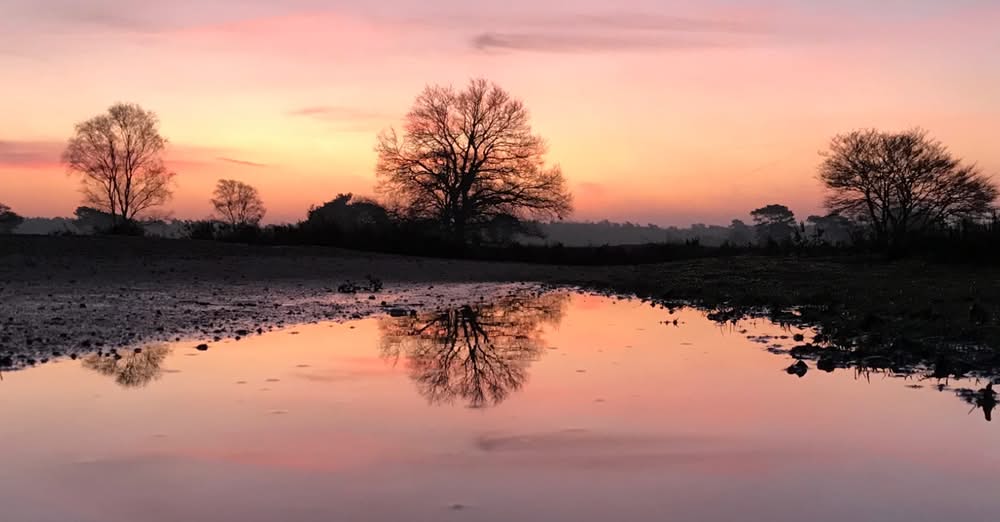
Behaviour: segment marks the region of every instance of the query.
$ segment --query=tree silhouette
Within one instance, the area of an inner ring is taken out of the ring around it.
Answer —
[[[541,327],[545,324],[557,324],[562,317],[569,295],[554,293],[538,297],[508,297],[492,304],[478,304],[402,318],[388,318],[381,321],[383,357],[394,359],[405,356],[413,378],[422,394],[432,403],[448,403],[461,398],[471,407],[497,405],[522,386],[526,378],[527,366],[542,352]]]
[[[729,227],[729,233],[727,239],[730,243],[736,246],[746,246],[753,242],[753,230],[741,220],[737,219],[733,219]]]
[[[13,212],[11,208],[0,202],[0,233],[10,233],[20,225],[23,221],[23,217]]]
[[[848,244],[852,242],[852,233],[855,228],[852,222],[847,218],[838,214],[831,214],[824,216],[819,216],[813,215],[808,217],[806,221],[809,225],[811,232],[811,241],[817,244],[826,244],[840,246]]]
[[[392,130],[380,134],[376,148],[378,157],[377,173],[382,192],[401,204],[411,217],[437,220],[456,242],[465,242],[496,216],[507,215],[519,218],[563,218],[571,211],[571,201],[561,169],[545,165],[546,144],[531,129],[528,112],[521,101],[515,99],[498,86],[481,79],[472,81],[465,90],[457,91],[449,87],[428,87],[418,98],[406,118],[402,137]]]
[[[898,133],[888,133],[875,130],[862,130],[834,137],[820,169],[819,177],[827,189],[826,204],[829,210],[866,224],[875,242],[884,246],[898,246],[911,234],[969,219],[986,217],[998,193],[996,186],[975,165],[964,165],[939,142],[931,138],[921,128]]]
[[[771,241],[782,242],[791,239],[796,229],[796,221],[793,212],[785,205],[772,204],[750,212],[753,218],[758,239],[763,245]]]
[[[170,352],[170,348],[165,345],[157,345],[143,349],[139,352],[131,351],[123,355],[93,353],[86,356],[82,359],[83,366],[104,375],[113,377],[118,384],[126,388],[135,388],[144,386],[162,375],[162,364]]]
[[[266,210],[256,188],[245,183],[235,180],[219,180],[214,191],[214,196],[210,201],[221,219],[232,227],[257,226],[265,214]]]
[[[110,229],[114,224],[114,219],[109,213],[85,206],[80,206],[74,212],[76,225],[81,230],[87,232],[92,232]]]
[[[482,226],[482,238],[488,244],[495,246],[510,246],[514,244],[521,238],[529,238],[542,239],[544,236],[535,222],[525,221],[513,216],[505,214],[495,216]]]
[[[86,203],[110,214],[116,223],[133,221],[138,215],[152,208],[165,204],[172,196],[170,184],[174,174],[165,167],[162,157],[167,141],[159,133],[157,115],[133,104],[115,104],[106,113],[78,124],[63,154],[63,162],[67,164],[69,171],[81,175],[83,182],[83,191]]]
[[[375,227],[383,227],[389,223],[389,216],[385,208],[373,201],[356,197],[352,193],[340,194],[334,199],[318,207],[314,207],[309,210],[306,224],[319,228],[332,227],[345,232],[354,232]]]

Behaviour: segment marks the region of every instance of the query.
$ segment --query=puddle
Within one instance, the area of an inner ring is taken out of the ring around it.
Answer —
[[[642,520],[991,521],[1000,508],[995,486],[1000,463],[1000,430],[962,389],[977,390],[986,384],[971,379],[942,381],[841,368],[821,372],[810,359],[802,376],[790,371],[792,349],[812,333],[759,320],[721,325],[695,309],[666,309],[599,296],[555,292],[527,297],[512,294],[440,311],[306,325],[213,344],[203,353],[191,342],[151,345],[141,349],[57,359],[33,368],[4,373],[0,388],[0,437],[6,450],[0,472],[3,520],[109,522],[199,520],[236,521]]]

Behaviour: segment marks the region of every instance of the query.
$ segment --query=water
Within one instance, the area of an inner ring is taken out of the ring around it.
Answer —
[[[0,512],[4,521],[99,522],[205,520],[221,521],[662,520],[687,521],[770,520],[987,521],[1000,517],[1000,498],[995,493],[1000,461],[1000,430],[948,389],[938,392],[935,382],[812,370],[801,379],[784,371],[791,360],[768,352],[764,345],[792,346],[795,333],[760,320],[722,328],[695,309],[670,312],[637,302],[554,292],[530,300],[503,299],[493,308],[473,307],[411,317],[366,319],[350,323],[307,325],[196,350],[195,343],[155,346],[121,358],[66,359],[3,375],[0,385],[0,437],[4,450],[0,476]]]

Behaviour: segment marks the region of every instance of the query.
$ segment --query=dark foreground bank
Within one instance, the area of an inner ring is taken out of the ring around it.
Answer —
[[[923,364],[940,373],[974,372],[994,376],[1000,366],[1000,271],[993,267],[915,262],[884,263],[866,259],[741,256],[635,266],[575,267],[430,259],[371,254],[321,247],[265,247],[198,241],[116,237],[56,237],[0,236],[0,352],[0,367],[77,351],[126,348],[156,339],[233,337],[275,325],[353,317],[357,306],[342,302],[333,307],[328,299],[350,281],[361,287],[363,300],[379,312],[383,293],[453,282],[532,282],[550,285],[570,285],[603,292],[634,295],[667,305],[684,302],[708,309],[720,323],[751,315],[765,315],[777,321],[816,328],[820,335],[799,347],[795,355],[828,365],[868,364],[901,369]],[[381,282],[383,290],[369,292],[364,287],[371,278]],[[437,295],[428,290],[421,295],[428,307]]]

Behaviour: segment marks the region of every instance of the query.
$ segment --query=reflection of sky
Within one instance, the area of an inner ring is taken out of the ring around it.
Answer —
[[[5,95],[0,101],[0,176],[6,203],[26,215],[69,215],[80,197],[55,161],[73,125],[118,100],[136,101],[159,113],[172,144],[171,163],[181,176],[172,208],[179,217],[204,217],[213,181],[224,175],[258,184],[276,221],[299,219],[308,207],[341,192],[372,192],[375,132],[396,122],[426,83],[462,83],[472,76],[490,76],[528,103],[537,129],[550,141],[552,161],[562,164],[578,197],[578,217],[684,224],[695,221],[726,222],[768,202],[788,203],[803,216],[818,210],[820,195],[813,176],[819,151],[832,134],[868,125],[895,129],[922,124],[960,153],[991,171],[1000,170],[1000,158],[991,143],[1000,87],[996,2],[766,0],[691,2],[652,0],[548,2],[517,0],[490,5],[456,1],[220,0],[216,1],[130,2],[123,0],[6,0],[0,7],[0,67],[4,72]]]
[[[801,381],[782,372],[784,363],[745,335],[792,335],[759,322],[745,334],[713,324],[694,311],[678,312],[680,327],[661,323],[670,316],[646,305],[579,296],[572,299],[561,322],[545,326],[543,353],[529,364],[527,382],[496,408],[429,405],[417,392],[405,362],[382,358],[377,319],[349,325],[314,325],[213,346],[207,353],[177,345],[163,365],[165,375],[141,389],[120,387],[110,378],[67,360],[7,375],[0,387],[0,437],[7,449],[0,475],[6,520],[152,521],[189,520],[440,520],[458,506],[473,520],[737,520],[752,514],[760,520],[984,520],[999,507],[991,484],[999,459],[996,430],[948,392],[908,389],[899,380],[856,381],[849,370],[828,374],[812,371]]]
[[[10,449],[0,470],[5,520],[151,521],[190,520],[440,520],[458,505],[474,520],[736,520],[753,513],[760,520],[985,520],[1000,507],[990,484],[1000,459],[997,431],[948,392],[907,389],[898,379],[857,381],[850,371],[811,372],[801,381],[782,372],[784,362],[733,329],[721,328],[691,310],[675,314],[681,326],[663,324],[668,312],[637,303],[612,303],[600,297],[573,297],[561,322],[544,327],[545,351],[527,367],[528,381],[496,408],[430,405],[417,392],[404,359],[395,364],[381,356],[378,320],[346,325],[314,325],[218,345],[205,353],[177,345],[164,363],[164,376],[140,389],[119,387],[112,379],[67,360],[7,375],[0,387],[0,438]],[[746,335],[791,335],[758,322]]]

